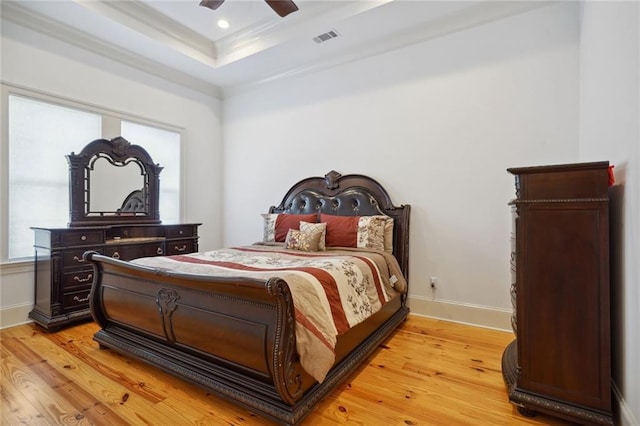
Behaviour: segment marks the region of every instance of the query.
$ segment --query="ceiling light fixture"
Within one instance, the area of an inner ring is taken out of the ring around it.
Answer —
[[[224,19],[219,19],[217,22],[218,27],[222,29],[228,29],[230,25],[228,21]]]

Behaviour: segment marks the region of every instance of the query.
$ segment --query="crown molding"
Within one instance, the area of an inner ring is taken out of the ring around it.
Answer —
[[[215,43],[199,33],[159,12],[155,9],[138,0],[117,1],[89,0],[73,0],[76,4],[91,10],[100,15],[104,16],[137,32],[144,34],[150,38],[166,45],[193,59],[212,67],[216,66],[217,49]]]
[[[81,48],[101,56],[161,78],[176,84],[216,98],[221,99],[222,93],[219,87],[210,83],[174,69],[158,62],[146,59],[125,49],[114,46],[82,31],[76,30],[59,22],[44,18],[39,14],[21,6],[16,2],[0,2],[0,13],[1,19],[10,21],[21,26]]]
[[[353,48],[342,54],[326,57],[314,62],[288,68],[252,82],[222,88],[223,99],[228,98],[257,89],[263,86],[288,78],[303,76],[382,54],[419,43],[484,24],[527,12],[534,9],[557,3],[557,1],[518,1],[514,2],[490,2],[475,4],[468,7],[461,11],[432,20],[428,25],[419,25],[394,34],[387,39],[373,44],[369,43]]]
[[[434,19],[427,25],[414,26],[395,33],[386,39],[353,47],[346,52],[328,55],[306,63],[285,67],[248,82],[221,87],[153,60],[145,58],[86,33],[47,18],[15,2],[0,2],[0,9],[2,18],[113,60],[159,77],[179,85],[219,99],[223,99],[254,90],[277,81],[306,75],[370,57],[415,44],[555,3],[555,1],[519,1],[515,2],[479,2],[450,14]],[[254,27],[218,41],[219,58],[217,67],[227,61],[231,62],[240,58],[223,57],[227,48],[247,49],[259,51],[283,42],[293,34],[308,33],[324,27],[328,17],[335,21],[338,17],[351,16],[390,2],[390,0],[382,0],[374,2],[356,2],[360,10],[353,5],[348,9],[318,9],[311,20],[289,21],[290,27],[280,29],[266,20]],[[102,7],[120,14],[119,18],[141,20],[130,16],[138,14],[144,16],[150,8],[138,0],[123,2],[97,2]],[[162,15],[155,23],[147,25],[148,29],[162,27],[167,17],[152,9],[151,16]],[[166,26],[164,37],[172,38],[174,23]],[[173,40],[189,40],[187,35],[176,35]],[[77,2],[92,4],[96,2],[89,0],[73,0]],[[242,57],[248,56],[245,51],[233,53]]]
[[[336,23],[391,2],[395,0],[371,0],[367,1],[345,2],[325,1],[309,2],[304,4],[304,13],[292,14],[284,18],[275,19],[271,18],[262,20],[247,28],[233,33],[220,39],[216,43],[218,53],[217,62],[218,66],[226,65],[291,40],[311,39],[316,35],[325,31]]]

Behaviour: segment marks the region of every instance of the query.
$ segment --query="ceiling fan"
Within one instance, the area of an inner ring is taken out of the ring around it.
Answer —
[[[290,0],[264,0],[279,16],[284,17],[293,12],[297,11],[299,9],[294,2]],[[202,0],[199,5],[215,10],[223,4],[225,0]]]

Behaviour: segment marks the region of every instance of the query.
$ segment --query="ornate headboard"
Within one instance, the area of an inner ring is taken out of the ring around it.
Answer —
[[[287,193],[279,205],[270,207],[269,213],[286,213],[297,214],[322,213],[335,215],[350,216],[385,215],[394,218],[394,231],[393,252],[396,257],[406,279],[408,280],[409,248],[409,229],[410,205],[395,206],[386,190],[375,180],[365,175],[353,174],[343,176],[335,171],[331,171],[323,177],[312,177],[304,179],[295,184]]]

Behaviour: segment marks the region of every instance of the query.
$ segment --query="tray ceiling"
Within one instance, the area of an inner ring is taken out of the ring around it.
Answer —
[[[98,0],[2,0],[0,10],[2,19],[55,37],[195,89],[215,93],[233,92],[279,78],[324,68],[373,55],[522,12],[545,4],[547,2],[378,0],[356,1],[296,0],[299,10],[282,19],[262,0],[228,0],[216,11],[199,6],[199,0],[136,0],[120,1]],[[230,24],[228,29],[221,29],[217,23],[222,18]]]

